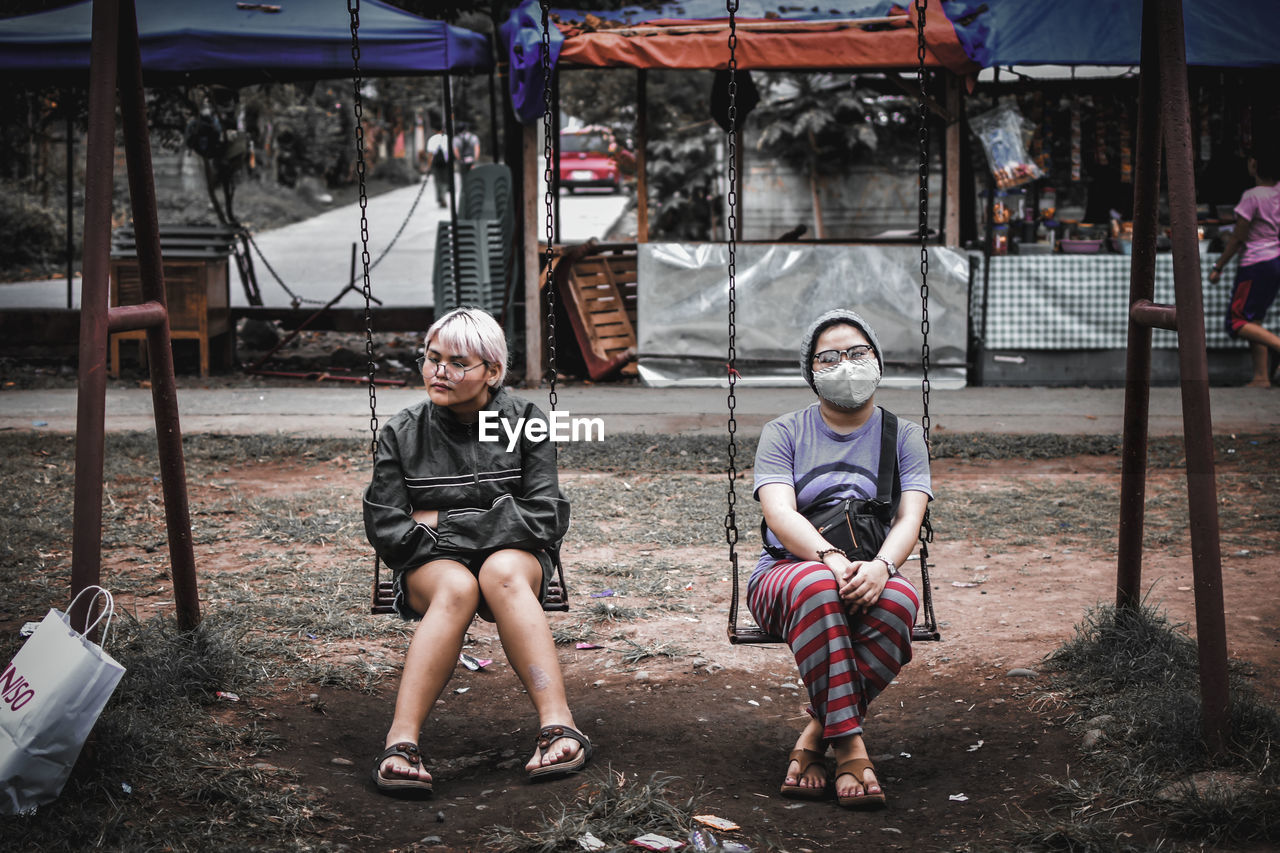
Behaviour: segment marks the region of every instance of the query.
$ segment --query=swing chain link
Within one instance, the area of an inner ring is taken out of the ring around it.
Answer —
[[[555,180],[553,141],[552,80],[550,25],[550,0],[541,0],[541,59],[543,75],[543,102],[544,156],[546,257],[545,261],[547,346],[550,411],[555,412],[558,399],[556,389],[557,368],[556,359],[556,341],[554,243],[554,193],[559,189]]]
[[[919,226],[921,283],[920,292],[922,306],[921,325],[922,344],[921,349],[922,378],[921,382],[923,407],[922,424],[927,449],[931,450],[930,443],[931,422],[929,409],[930,385],[929,375],[930,357],[929,333],[930,325],[928,309],[929,299],[929,287],[928,282],[929,260],[927,241],[929,219],[928,202],[929,142],[926,76],[926,52],[925,23],[928,0],[915,0],[917,15],[917,80],[919,88]]]
[[[737,179],[737,147],[736,15],[739,0],[725,0],[729,23],[728,98],[728,181],[727,194],[728,214],[726,219],[728,266],[728,349],[727,353],[728,407],[728,465],[727,512],[724,523],[727,541],[736,581],[737,563],[736,546],[739,536],[736,520],[736,463],[737,449],[736,436],[737,426],[735,413],[736,405],[736,299]]]
[[[369,237],[367,206],[365,139],[362,118],[362,82],[359,65],[360,51],[358,35],[359,23],[359,0],[348,0],[348,9],[351,20],[353,75],[353,105],[357,154],[356,172],[358,180],[359,195],[362,274],[362,291],[365,302],[364,318],[366,337],[365,343],[369,382],[368,387],[370,411],[371,453],[376,456],[378,440],[378,421],[376,409],[376,363],[374,357],[372,327]]]

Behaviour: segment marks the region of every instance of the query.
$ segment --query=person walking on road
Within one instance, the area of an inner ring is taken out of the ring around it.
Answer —
[[[1263,326],[1262,321],[1280,290],[1280,186],[1280,149],[1272,148],[1249,159],[1249,169],[1259,185],[1246,191],[1235,208],[1237,219],[1223,252],[1210,273],[1209,282],[1217,283],[1228,260],[1244,247],[1226,318],[1227,331],[1233,337],[1249,340],[1254,371],[1248,387],[1270,387],[1273,380],[1269,370],[1268,348],[1280,354],[1280,337]]]
[[[459,127],[459,132],[454,141],[455,160],[458,164],[460,172],[464,175],[476,165],[480,156],[480,141],[478,137],[470,128],[469,124],[463,123]]]
[[[442,208],[446,207],[449,187],[452,182],[452,163],[448,138],[443,131],[438,131],[428,138],[426,145],[427,159],[427,170],[435,184],[435,190],[438,207]]]

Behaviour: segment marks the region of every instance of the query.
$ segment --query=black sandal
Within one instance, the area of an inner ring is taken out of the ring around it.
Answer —
[[[410,797],[424,797],[431,796],[433,792],[433,781],[419,778],[385,776],[382,772],[383,765],[391,757],[402,757],[411,767],[418,768],[422,762],[418,745],[411,742],[400,742],[388,747],[376,760],[372,773],[374,783],[379,792],[391,795]]]
[[[561,725],[551,725],[543,728],[539,731],[536,742],[536,748],[540,754],[544,754],[555,740],[566,738],[576,741],[580,746],[576,754],[570,758],[553,764],[538,767],[528,771],[529,779],[539,781],[564,777],[583,769],[590,759],[593,751],[592,745],[585,735],[569,726]]]

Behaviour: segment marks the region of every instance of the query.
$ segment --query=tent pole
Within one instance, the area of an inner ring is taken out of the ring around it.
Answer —
[[[65,186],[66,208],[65,212],[66,232],[66,273],[67,309],[73,309],[74,238],[73,180],[74,176],[74,121],[71,105],[71,91],[64,91],[63,103],[66,110],[66,135],[65,142],[66,164]]]
[[[523,176],[521,197],[523,201],[524,274],[525,366],[525,386],[538,387],[542,373],[542,316],[541,311],[539,231],[539,183],[541,175],[538,169],[538,155],[541,149],[538,143],[540,122],[526,125],[517,124],[523,135],[522,154]]]
[[[562,244],[561,229],[560,188],[560,174],[561,146],[560,138],[561,122],[560,97],[560,75],[558,69],[552,69],[553,155],[554,162],[548,165],[553,178],[551,189],[554,207],[554,236],[556,244]]]
[[[642,68],[637,71],[637,107],[635,155],[636,159],[637,181],[636,187],[637,197],[637,242],[647,244],[649,237],[646,168],[647,126],[647,70]]]
[[[446,73],[442,80],[444,120],[447,143],[446,161],[448,166],[448,182],[449,210],[455,308],[462,306],[461,294],[462,286],[460,279],[460,264],[458,244],[458,226],[455,172],[455,162],[454,121],[452,99],[452,79],[450,74]]]
[[[944,154],[943,233],[945,247],[960,247],[960,223],[961,197],[960,182],[961,112],[962,108],[961,83],[959,76],[949,72],[944,74],[946,111],[948,116],[944,137]]]
[[[494,69],[491,67],[488,72],[491,142],[491,147],[493,162],[500,162],[498,157],[499,147],[498,116]]]

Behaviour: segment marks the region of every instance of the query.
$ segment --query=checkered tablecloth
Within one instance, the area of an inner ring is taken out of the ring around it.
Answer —
[[[1127,347],[1130,257],[1122,255],[1046,255],[1042,256],[999,256],[990,258],[989,295],[986,301],[985,348],[1056,350],[1123,348]],[[1219,254],[1201,255],[1206,342],[1208,348],[1245,347],[1245,342],[1230,338],[1225,331],[1225,317],[1237,265],[1235,258],[1228,264],[1218,284],[1209,284],[1208,275]],[[1172,253],[1157,254],[1154,301],[1165,305],[1174,303]],[[983,334],[982,268],[979,262],[975,270],[971,315],[980,338]],[[1177,344],[1176,333],[1155,328],[1151,342],[1155,348],[1175,349]]]

